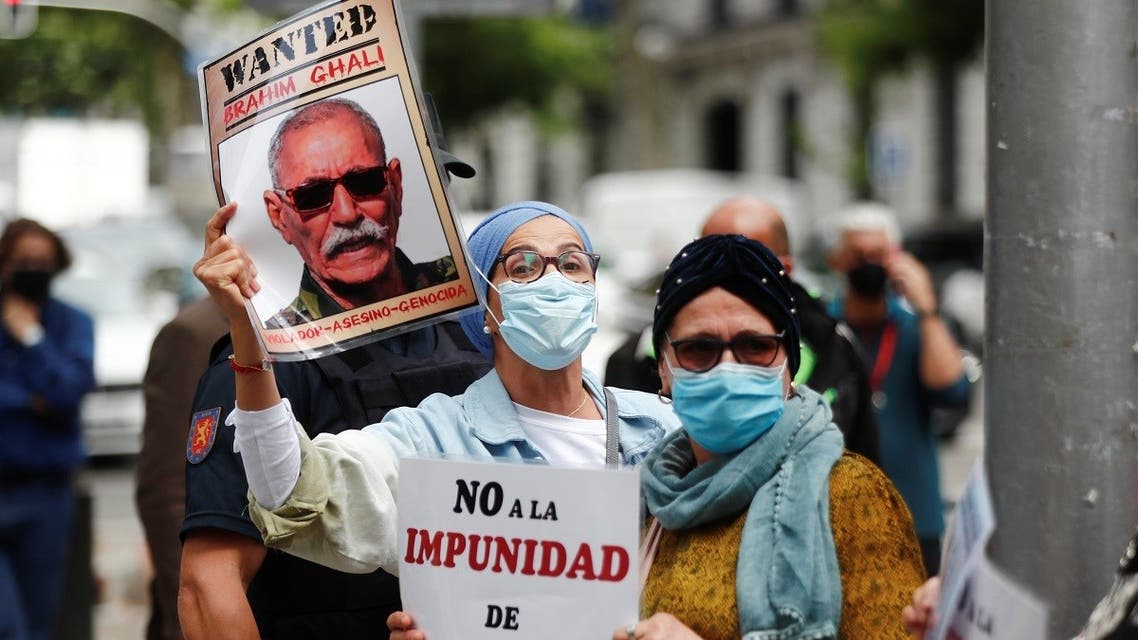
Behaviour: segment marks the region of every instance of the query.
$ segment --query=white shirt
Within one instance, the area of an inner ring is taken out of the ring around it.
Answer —
[[[519,420],[528,438],[550,463],[562,465],[601,466],[605,465],[606,441],[606,422],[601,419],[580,419],[537,410],[514,403]]]

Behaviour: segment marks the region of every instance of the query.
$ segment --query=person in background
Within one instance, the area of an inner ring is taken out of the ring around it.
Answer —
[[[151,612],[146,635],[147,640],[179,640],[183,637],[178,619],[177,604],[181,543],[178,536],[185,510],[185,452],[193,395],[199,378],[208,366],[211,347],[229,330],[226,319],[212,299],[205,298],[187,304],[174,318],[160,329],[153,342],[143,384],[145,411],[141,449],[137,460],[135,502],[146,537],[154,572],[150,590]]]
[[[867,356],[874,407],[876,411],[882,468],[901,492],[912,514],[929,576],[939,572],[941,538],[945,527],[937,458],[937,438],[930,424],[930,409],[935,406],[962,406],[969,401],[970,382],[963,367],[961,350],[939,313],[938,302],[929,272],[916,258],[900,249],[900,231],[892,211],[880,204],[861,203],[837,216],[838,239],[829,257],[831,268],[848,280],[846,294],[832,301],[829,312],[853,328]]]
[[[670,397],[683,428],[667,437],[648,455],[641,468],[642,493],[649,517],[643,552],[641,609],[645,619],[614,632],[613,640],[672,638],[903,638],[906,632],[896,616],[924,575],[910,516],[895,488],[875,465],[844,451],[842,435],[832,421],[830,408],[817,392],[791,382],[801,365],[799,305],[782,262],[763,245],[739,235],[708,235],[681,248],[665,273],[655,308],[653,332],[664,396]]]
[[[59,236],[34,220],[18,219],[8,223],[0,237],[0,455],[0,638],[46,640],[51,634],[64,581],[74,509],[73,476],[84,460],[79,409],[82,398],[94,385],[94,345],[93,322],[89,315],[50,296],[51,280],[70,265],[70,254]]]

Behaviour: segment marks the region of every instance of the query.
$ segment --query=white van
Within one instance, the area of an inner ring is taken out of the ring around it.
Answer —
[[[137,454],[140,449],[144,407],[141,383],[148,363],[150,347],[158,329],[176,313],[180,301],[204,291],[189,274],[194,260],[200,255],[200,244],[178,220],[157,217],[103,221],[85,226],[60,229],[60,233],[74,258],[71,268],[61,274],[53,284],[52,295],[88,312],[93,317],[95,334],[94,357],[95,388],[84,397],[81,407],[84,445],[90,457]]]
[[[704,220],[716,206],[735,196],[747,195],[768,200],[783,213],[794,251],[807,245],[812,227],[801,185],[784,178],[746,174],[733,174],[697,169],[668,169],[601,174],[586,181],[580,193],[580,217],[602,259],[598,283],[600,329],[584,355],[585,366],[600,375],[610,354],[631,334],[638,334],[651,323],[657,280],[669,261],[680,248],[698,236]]]
[[[580,213],[599,252],[604,254],[606,264],[626,281],[634,282],[662,270],[678,249],[698,236],[702,223],[715,207],[732,196],[749,195],[770,201],[783,213],[794,248],[805,244],[808,228],[801,187],[795,182],[779,177],[724,173],[698,169],[671,169],[601,174],[585,182],[581,190]]]

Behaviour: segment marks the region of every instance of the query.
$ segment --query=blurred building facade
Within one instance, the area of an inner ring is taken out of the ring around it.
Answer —
[[[595,173],[651,169],[700,168],[788,178],[800,182],[807,201],[803,205],[817,232],[828,214],[857,198],[847,178],[854,110],[844,77],[819,46],[818,15],[824,0],[613,0],[609,16],[616,42],[615,94],[600,127],[587,113],[580,131],[545,134],[523,113],[502,113],[474,131],[447,133],[458,153],[473,157],[483,175],[457,188],[460,207],[489,208],[512,199],[541,197],[577,207],[581,184]],[[926,228],[952,222],[981,220],[984,209],[985,142],[984,67],[980,57],[957,71],[949,111],[954,122],[945,122],[945,105],[939,105],[938,80],[930,65],[917,59],[902,72],[887,77],[878,87],[876,115],[868,146],[874,197],[895,206],[906,228]],[[937,148],[946,130],[951,140],[951,154]],[[566,109],[581,109],[567,97]]]
[[[696,167],[782,176],[801,181],[815,219],[820,219],[854,198],[846,178],[853,111],[846,84],[838,69],[820,50],[817,15],[825,0],[653,0],[624,2],[620,30],[628,45],[621,60],[615,120],[608,143],[616,167]],[[877,90],[877,112],[869,145],[874,197],[894,205],[906,226],[923,227],[944,218],[979,219],[984,213],[984,70],[979,59],[957,73],[952,123],[943,123],[938,115],[936,79],[927,64],[915,62],[905,72],[889,77]],[[941,126],[953,133],[952,167],[939,166],[938,137]],[[947,181],[949,194],[938,194],[938,188]]]

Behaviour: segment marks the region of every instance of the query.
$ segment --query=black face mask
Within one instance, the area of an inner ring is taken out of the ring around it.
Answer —
[[[43,302],[48,296],[53,273],[45,270],[28,270],[16,270],[11,273],[6,284],[8,289],[32,302]]]
[[[886,269],[880,264],[865,263],[848,272],[847,277],[851,290],[858,295],[865,298],[876,298],[884,295],[887,279]]]

